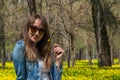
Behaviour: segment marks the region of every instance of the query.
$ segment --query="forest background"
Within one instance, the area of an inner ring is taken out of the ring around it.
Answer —
[[[114,59],[118,59],[117,63],[120,63],[120,46],[119,48],[120,40],[120,9],[120,0],[0,0],[0,57],[2,65],[1,64],[2,68],[5,68],[5,64],[7,61],[11,61],[10,58],[10,53],[11,53],[21,31],[23,27],[28,16],[36,14],[43,14],[47,20],[48,21],[51,38],[51,46],[55,43],[61,44],[59,45],[64,48],[65,52],[64,56],[63,57],[63,61],[66,62],[66,66],[69,67],[73,67],[76,65],[76,61],[79,60],[88,60],[88,64],[91,65],[93,64],[92,60],[96,58],[98,62],[97,65],[99,67],[105,67],[107,66],[112,67],[115,63]]]

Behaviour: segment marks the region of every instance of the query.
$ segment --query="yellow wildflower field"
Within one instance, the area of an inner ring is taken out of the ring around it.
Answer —
[[[66,65],[67,65],[67,63],[63,63],[63,69],[62,80],[120,80],[120,64],[116,64],[111,67],[98,68],[97,65],[98,64],[88,65],[88,64],[87,60],[79,60],[81,61],[77,61],[75,66],[73,67],[68,68]],[[0,65],[0,80],[16,80],[16,77],[14,69],[13,64],[12,62],[7,62],[6,65],[5,69],[2,69],[1,66],[1,62]]]

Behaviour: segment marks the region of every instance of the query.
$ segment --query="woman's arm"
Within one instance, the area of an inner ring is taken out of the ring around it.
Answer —
[[[25,56],[25,52],[24,54],[25,48],[24,42],[25,41],[21,40],[17,42],[15,46],[13,51],[12,56],[13,61],[16,74],[17,78],[16,80],[26,80],[26,65]]]
[[[62,72],[62,66],[61,64],[58,71],[58,69],[57,64],[56,66],[55,62],[53,62],[50,70],[50,74],[51,80],[61,80]]]
[[[54,80],[61,80],[62,70],[62,63],[61,65],[62,61],[62,58],[64,51],[61,47],[60,48],[58,44],[54,44],[54,49],[55,57],[54,61],[55,59],[54,63],[53,68],[54,66]]]

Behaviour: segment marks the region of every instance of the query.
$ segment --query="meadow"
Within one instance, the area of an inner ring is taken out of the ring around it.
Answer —
[[[68,64],[65,62],[63,64],[63,71],[62,80],[120,80],[120,64],[116,64],[111,67],[98,68],[97,63],[97,61],[95,60],[93,60],[93,65],[88,65],[88,61],[86,60],[78,60],[80,61],[76,61],[76,63],[75,67],[70,67],[69,69],[66,65]],[[6,65],[5,69],[2,69],[1,66],[1,62],[0,65],[0,80],[15,80],[16,77],[14,69],[13,64],[12,62],[7,62]]]

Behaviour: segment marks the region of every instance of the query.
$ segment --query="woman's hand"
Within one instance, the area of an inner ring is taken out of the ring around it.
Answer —
[[[60,48],[58,44],[54,44],[54,48],[55,58],[55,63],[59,71],[60,67],[61,60],[64,52],[64,51],[61,47]]]
[[[56,61],[62,60],[61,59],[63,55],[64,51],[61,47],[60,48],[58,44],[54,44],[54,48],[55,58]]]

